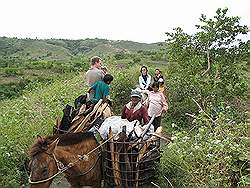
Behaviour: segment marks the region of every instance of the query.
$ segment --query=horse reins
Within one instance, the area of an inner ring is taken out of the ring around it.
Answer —
[[[28,180],[30,184],[37,184],[46,182],[54,178],[58,175],[64,172],[75,165],[77,163],[83,160],[88,160],[88,156],[95,151],[101,147],[106,143],[112,139],[120,133],[117,133],[111,137],[95,148],[86,154],[82,155],[78,155],[78,159],[72,162],[71,162],[65,166],[62,162],[57,159],[54,153],[52,153],[53,159],[55,160],[58,171],[58,172],[50,177],[43,180],[36,181],[32,181],[31,178],[31,173]],[[95,166],[96,165],[98,160],[99,160],[100,156],[99,156],[93,167],[91,167],[88,171],[81,174],[79,175],[84,175],[91,171]],[[50,155],[52,154],[47,154]]]

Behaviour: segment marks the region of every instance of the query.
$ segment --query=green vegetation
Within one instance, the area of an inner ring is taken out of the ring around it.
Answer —
[[[161,161],[159,165],[159,182],[154,182],[162,187],[248,187],[250,183],[250,152],[248,147],[249,143],[249,118],[248,114],[249,102],[249,96],[247,92],[249,88],[249,41],[243,42],[237,36],[248,33],[248,27],[239,25],[239,17],[227,17],[227,9],[218,9],[214,18],[210,19],[203,14],[200,19],[201,23],[197,27],[198,31],[192,35],[187,34],[180,28],[176,28],[173,33],[167,33],[168,38],[167,43],[161,46],[134,43],[127,41],[110,41],[102,39],[90,39],[73,41],[67,40],[41,40],[0,38],[0,80],[1,104],[0,157],[0,187],[19,187],[27,182],[27,175],[23,164],[28,158],[27,153],[29,148],[37,135],[48,135],[52,133],[52,129],[58,116],[62,117],[62,110],[67,103],[72,104],[75,98],[81,94],[86,92],[88,88],[83,83],[83,75],[78,73],[85,71],[88,67],[88,55],[103,55],[105,64],[115,79],[111,85],[111,96],[114,106],[113,111],[118,115],[124,104],[128,102],[131,89],[137,84],[140,66],[144,64],[148,65],[151,76],[155,68],[160,68],[164,74],[169,97],[170,107],[162,122],[165,131],[174,141],[164,146]],[[33,42],[38,45],[32,51],[30,46]],[[52,50],[44,50],[52,46],[56,47]],[[38,48],[40,44],[44,48]],[[66,56],[57,55],[62,53]]]
[[[247,110],[249,106],[249,98],[246,96],[249,83],[246,82],[245,73],[247,57],[249,59],[249,42],[243,42],[237,37],[241,34],[246,34],[248,30],[247,26],[240,26],[238,17],[227,17],[227,9],[218,9],[213,19],[208,18],[204,15],[200,18],[201,24],[196,27],[200,30],[193,35],[188,35],[180,28],[175,29],[173,33],[167,33],[168,39],[167,46],[168,50],[169,68],[167,71],[170,100],[170,108],[166,118],[167,123],[171,126],[174,141],[167,146],[164,150],[161,167],[162,184],[166,186],[170,187],[169,181],[175,187],[246,187],[250,184],[249,163],[250,152],[248,147],[249,139]]]
[[[0,100],[16,97],[20,96],[25,88],[37,82],[42,82],[51,81],[56,77],[67,72],[71,72],[87,70],[89,66],[88,64],[90,56],[97,55],[104,57],[109,55],[112,56],[117,53],[129,54],[126,56],[130,56],[138,50],[142,51],[147,50],[152,50],[156,51],[159,47],[158,44],[146,44],[129,41],[113,41],[102,39],[69,40],[63,39],[33,40],[35,39],[23,39],[0,37]],[[138,63],[139,58],[137,57],[133,61]]]

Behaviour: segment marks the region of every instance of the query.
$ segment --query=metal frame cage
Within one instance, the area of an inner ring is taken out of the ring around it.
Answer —
[[[103,153],[104,186],[107,187],[141,187],[157,179],[156,174],[156,166],[160,159],[160,138],[149,138],[151,139],[140,141],[131,141],[127,142],[111,141],[107,142],[104,148]]]

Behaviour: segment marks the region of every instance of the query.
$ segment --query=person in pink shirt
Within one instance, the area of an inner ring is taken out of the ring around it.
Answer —
[[[155,115],[155,119],[154,119],[152,124],[154,125],[154,129],[156,132],[156,130],[161,124],[161,119],[162,113],[165,113],[168,109],[168,105],[166,101],[165,97],[163,93],[159,91],[159,84],[158,82],[154,82],[152,85],[152,87],[153,91],[150,91],[146,90],[142,92],[145,92],[148,96],[149,100],[148,105],[148,114],[150,118],[154,115]]]

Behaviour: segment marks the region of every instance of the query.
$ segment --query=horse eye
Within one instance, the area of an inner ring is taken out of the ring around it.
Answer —
[[[42,173],[43,175],[47,175],[48,174],[48,170],[46,166],[45,168],[42,169]]]

